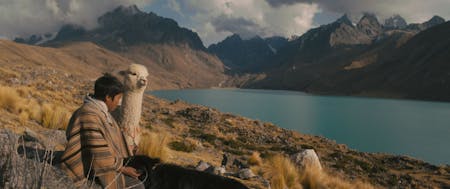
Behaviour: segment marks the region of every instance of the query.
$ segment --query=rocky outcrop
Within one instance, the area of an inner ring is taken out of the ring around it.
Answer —
[[[384,25],[383,25],[385,29],[389,30],[394,29],[405,29],[407,27],[407,23],[404,19],[404,18],[399,15],[395,15],[391,17],[387,19],[386,18]]]
[[[36,156],[31,158],[29,155],[20,155],[17,151],[21,146],[25,145],[23,138],[9,130],[1,129],[0,132],[0,188],[74,188],[73,183],[62,170],[50,164]],[[43,150],[36,146],[35,151]],[[51,149],[47,154],[54,153]]]
[[[358,23],[357,26],[358,30],[362,32],[364,34],[371,38],[375,38],[376,37],[380,34],[382,33],[383,29],[381,25],[375,15],[371,14],[365,14]]]

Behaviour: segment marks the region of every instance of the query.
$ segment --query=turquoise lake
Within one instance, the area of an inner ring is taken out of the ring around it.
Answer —
[[[383,99],[352,97],[315,96],[299,92],[285,91],[255,90],[239,89],[203,89],[199,90],[180,90],[152,91],[151,94],[164,99],[173,100],[180,99],[189,103],[203,105],[215,108],[221,111],[243,116],[250,118],[273,123],[284,128],[298,131],[302,133],[323,136],[347,145],[351,148],[366,152],[378,152],[410,156],[427,161],[434,164],[450,164],[450,103]]]

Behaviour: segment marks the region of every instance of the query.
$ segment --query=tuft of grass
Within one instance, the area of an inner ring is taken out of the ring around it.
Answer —
[[[34,120],[41,124],[42,126],[53,129],[66,129],[68,123],[71,115],[69,111],[64,107],[53,104],[47,103],[42,105],[38,103],[35,99],[29,99],[22,97],[26,95],[27,91],[23,89],[16,90],[16,89],[9,87],[0,86],[0,108],[2,108],[13,113],[18,114],[18,118],[20,123],[25,124],[29,120]]]
[[[260,153],[255,151],[255,153],[254,151],[248,160],[248,164],[252,166],[261,166],[262,164],[262,160],[260,156]]]
[[[174,118],[170,117],[169,117],[165,119],[163,119],[163,122],[168,126],[172,128],[175,128],[174,123],[175,122]]]
[[[173,150],[185,152],[189,152],[187,153],[193,152],[196,148],[195,144],[187,142],[187,141],[182,142],[178,141],[174,141],[169,143],[169,147]]]
[[[360,181],[349,182],[339,177],[333,176],[331,176],[322,170],[312,166],[306,166],[301,172],[300,180],[303,187],[306,188],[316,189],[323,188],[348,189],[373,189],[375,188],[371,185],[367,183]]]
[[[203,133],[198,137],[201,139],[202,139],[207,142],[211,144],[214,144],[217,138],[215,135],[204,133]]]
[[[0,86],[0,108],[7,109],[5,110],[15,113],[19,113],[17,112],[23,100],[22,99],[19,95],[19,94],[14,88],[8,87]]]
[[[150,132],[144,132],[141,136],[141,140],[139,144],[139,148],[137,154],[144,155],[154,158],[158,158],[163,162],[167,160],[169,155],[169,151],[167,146],[168,144],[169,139],[167,135],[165,134]]]
[[[264,173],[264,177],[270,178],[271,188],[276,189],[283,189],[287,188],[292,189],[300,189],[304,188],[300,184],[300,177],[299,172],[295,164],[291,162],[291,160],[283,156],[278,154],[273,156],[268,159],[266,163],[263,167]]]
[[[54,129],[66,129],[70,118],[70,113],[62,107],[50,104],[43,104],[42,107],[42,125],[47,128]]]
[[[294,164],[290,159],[284,156],[278,154],[270,157],[267,160],[262,166],[262,170],[264,177],[269,178],[271,185],[272,189],[282,189],[289,188],[302,189],[300,188],[317,189],[331,188],[342,189],[373,189],[374,187],[367,183],[360,181],[356,181],[350,182],[339,177],[335,176],[331,176],[322,169],[321,169],[316,166],[306,166],[301,169]]]

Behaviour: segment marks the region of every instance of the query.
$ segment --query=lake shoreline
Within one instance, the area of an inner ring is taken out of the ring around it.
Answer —
[[[285,92],[289,95],[282,98],[295,98],[297,94],[302,98],[313,98],[320,103],[332,103],[336,98],[339,102],[339,106],[348,106],[349,103],[356,103],[356,110],[359,116],[367,116],[360,112],[365,111],[364,104],[362,106],[361,103],[368,103],[368,107],[382,106],[378,104],[383,103],[393,107],[402,106],[406,106],[406,110],[410,111],[412,109],[417,112],[412,112],[412,114],[406,114],[396,113],[401,117],[406,117],[410,116],[414,117],[421,116],[422,112],[422,109],[431,107],[431,110],[436,111],[432,109],[432,106],[437,106],[446,108],[450,107],[450,104],[444,104],[436,102],[432,102],[408,100],[380,99],[375,98],[357,97],[329,96],[319,96],[307,94],[296,91],[276,91],[269,90],[269,93],[265,90],[256,90],[256,93],[261,92],[266,92],[272,95],[282,94]],[[429,161],[429,159],[421,157],[423,155],[414,155],[415,152],[401,152],[403,151],[396,152],[393,150],[380,150],[381,148],[370,149],[373,144],[365,147],[358,144],[361,142],[350,142],[344,137],[330,133],[326,130],[319,132],[313,132],[307,129],[300,129],[296,127],[286,125],[279,121],[274,121],[267,118],[266,112],[261,112],[257,115],[251,115],[234,111],[230,111],[230,107],[226,105],[225,109],[216,106],[203,103],[198,103],[183,99],[184,98],[169,98],[169,100],[173,100],[180,99],[189,103],[200,104],[204,106],[207,106],[218,109],[223,112],[230,112],[237,115],[259,120],[271,122],[284,128],[293,130],[304,133],[330,138],[340,143],[348,144],[352,148],[362,151],[369,152],[394,154],[420,158]],[[255,90],[249,89],[239,89],[234,88],[230,89],[209,89],[218,92],[211,96],[205,96],[205,94],[199,95],[208,98],[208,101],[214,102],[219,101],[214,99],[214,96],[220,96],[221,91],[229,93],[237,92],[238,91],[241,96],[254,95]],[[355,132],[352,130],[357,130],[361,133],[365,133],[366,131],[360,129],[358,125],[363,124],[365,120],[360,120],[363,118],[359,118],[354,122],[344,120],[341,124],[354,124],[355,126],[346,128],[346,132]],[[324,113],[335,117],[330,121],[332,122],[321,123],[321,125],[329,125],[336,124],[335,121],[340,121],[339,115],[345,116],[349,114],[339,114],[334,111],[340,111],[342,110],[336,109],[327,110],[327,108]],[[379,122],[379,119],[384,119],[382,115],[384,115],[381,111],[385,111],[382,109],[375,113],[380,114],[367,118],[374,120],[371,122]],[[375,130],[364,135],[380,132],[376,131],[379,130],[375,124],[373,124],[370,129]],[[188,89],[180,91],[195,92],[199,90],[199,89]],[[310,114],[308,109],[301,109],[302,114]],[[176,92],[180,90],[165,90],[160,92]],[[247,103],[253,99],[250,98],[246,101],[240,102],[241,105]],[[248,111],[257,112],[260,108],[255,108],[255,111],[248,107]],[[295,104],[284,101],[279,101],[287,105],[291,105]],[[446,162],[436,161],[430,161],[436,164],[441,164]],[[406,140],[413,142],[416,138],[410,137]],[[391,138],[391,143],[397,143],[395,138]],[[308,125],[307,123],[301,122],[296,125]],[[389,142],[382,142],[385,146],[389,146]],[[395,119],[395,116],[389,116],[388,119]],[[318,112],[318,116],[327,116]],[[277,110],[282,111],[282,107],[278,107]],[[424,133],[420,129],[414,131]],[[351,108],[348,113],[355,111]],[[408,142],[402,141],[401,143],[409,144]],[[225,96],[220,98],[224,101]],[[378,146],[382,144],[373,143]],[[297,106],[303,106],[300,104],[296,104]],[[290,119],[287,115],[285,119]],[[308,116],[303,118],[308,120]],[[330,126],[320,126],[325,128]],[[399,126],[394,124],[395,128]],[[343,128],[348,126],[339,126]],[[275,114],[278,112],[273,112],[271,113]],[[370,112],[366,114],[374,114]],[[292,115],[293,118],[296,115]],[[208,90],[206,89],[201,89],[202,90]],[[163,97],[158,95],[157,95],[159,97]],[[308,101],[302,100],[306,102]],[[423,121],[419,119],[419,121]],[[324,121],[318,120],[322,122]]]

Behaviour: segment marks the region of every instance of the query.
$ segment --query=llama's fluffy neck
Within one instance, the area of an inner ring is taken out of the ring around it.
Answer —
[[[140,119],[142,111],[142,101],[144,90],[136,90],[132,91],[126,91],[123,96],[122,103],[122,107],[121,118],[120,122],[121,126],[125,128],[129,128],[129,131],[132,136],[136,136],[140,133],[134,133],[139,126]],[[135,142],[137,143],[139,139],[136,139]]]

